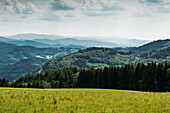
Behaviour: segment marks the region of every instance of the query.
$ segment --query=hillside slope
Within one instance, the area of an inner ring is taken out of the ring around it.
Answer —
[[[165,39],[167,40],[159,40],[151,42],[139,47],[134,49],[134,50],[141,51],[148,51],[155,50],[163,48],[170,47],[170,39]]]
[[[0,42],[0,54],[4,53],[5,52],[9,51],[18,46],[13,44],[8,43]]]
[[[8,51],[4,51],[0,53],[0,67],[13,63],[14,63],[22,59],[26,58],[39,56],[45,58],[47,57],[52,58],[56,58],[64,56],[74,52],[76,52],[80,49],[68,48],[37,48],[30,46],[13,46],[15,47],[11,47]],[[60,53],[62,54],[59,54]]]
[[[41,72],[45,72],[46,70],[50,70],[60,68],[66,66],[77,66],[81,68],[88,68],[93,67],[97,68],[98,67],[102,67],[112,65],[118,65],[131,64],[135,64],[139,62],[145,63],[152,62],[163,62],[161,63],[169,62],[170,60],[170,46],[169,48],[158,50],[147,52],[128,51],[124,52],[120,51],[117,51],[113,49],[105,48],[90,48],[83,50],[81,50],[76,53],[71,54],[61,58],[51,60],[48,62],[44,64],[40,70]]]
[[[36,70],[36,69],[41,67],[43,63],[44,63],[50,59],[58,58],[78,51],[80,49],[68,48],[38,48],[30,46],[19,46],[7,43],[2,43],[1,41],[0,46],[0,78],[4,77],[4,76],[10,80],[10,81],[14,80],[20,76],[21,76],[30,71]]]
[[[17,78],[22,76],[28,72],[33,71],[41,67],[43,63],[47,62],[48,60],[46,59],[34,57],[31,58],[23,59],[13,64],[5,66],[5,67],[0,68],[0,77],[1,79],[4,75],[8,80],[12,81],[16,79]]]

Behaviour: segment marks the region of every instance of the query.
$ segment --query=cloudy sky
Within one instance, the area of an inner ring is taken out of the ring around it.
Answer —
[[[114,36],[130,38],[144,39],[148,39],[152,40],[170,38],[170,0],[0,0],[0,35],[10,35],[22,33],[27,33],[50,34],[55,34],[67,36]]]

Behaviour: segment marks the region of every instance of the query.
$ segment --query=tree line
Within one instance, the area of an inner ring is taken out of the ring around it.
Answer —
[[[149,91],[162,92],[166,91],[170,91],[170,64],[166,63],[164,64],[160,63],[158,64],[151,62],[153,63],[142,64],[144,63],[139,63],[135,65],[131,64],[127,64],[123,66],[112,66],[101,68],[95,68],[91,67],[90,69],[82,69],[75,67],[66,67],[60,68],[55,70],[47,71],[44,73],[40,73],[35,76],[27,76],[21,77],[15,81],[11,83],[4,78],[0,80],[0,86],[5,87],[10,87],[31,88],[98,88],[117,89],[128,90]]]

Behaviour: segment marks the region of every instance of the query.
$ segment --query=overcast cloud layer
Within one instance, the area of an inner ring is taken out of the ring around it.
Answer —
[[[51,34],[56,34],[70,36],[115,36],[131,38],[144,39],[148,39],[152,40],[170,38],[170,31],[169,33],[170,26],[170,0],[0,0],[0,35],[9,35],[21,33],[28,33]]]

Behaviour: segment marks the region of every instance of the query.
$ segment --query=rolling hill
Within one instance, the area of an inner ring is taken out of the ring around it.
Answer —
[[[111,48],[120,47],[137,47],[147,43],[151,41],[146,40],[130,39],[118,37],[102,37],[103,41],[102,39],[101,41],[101,37],[79,37],[81,36],[76,37],[72,37],[56,35],[52,35],[36,34],[30,33],[28,34],[20,34],[9,36],[6,37],[8,38],[2,37],[0,38],[0,42],[4,42],[4,40],[6,40],[5,42],[22,46],[23,45],[33,46],[36,47],[40,48],[49,47],[65,47],[70,46],[68,47],[75,45],[73,46],[81,47],[81,49],[87,48],[90,47],[107,47]],[[110,42],[107,41],[110,40]],[[10,39],[11,38],[13,39]]]
[[[13,41],[14,39],[7,38],[0,36],[0,42],[2,42]]]
[[[0,54],[5,53],[3,52],[9,51],[18,46],[13,44],[8,43],[0,42]]]
[[[20,39],[24,40],[26,40],[30,39],[28,40],[39,39],[55,39],[64,38],[64,36],[56,35],[51,35],[41,34],[30,33],[26,34],[19,34],[8,36],[4,36],[6,37],[14,39],[15,39],[19,40],[17,39],[22,40]]]
[[[114,43],[100,41],[94,40],[82,40],[71,38],[67,38],[65,37],[61,38],[61,35],[59,39],[58,38],[53,39],[54,37],[50,39],[51,35],[43,35],[29,34],[27,35],[23,34],[19,34],[19,35],[10,36],[10,38],[1,37],[0,38],[0,42],[3,42],[17,45],[22,46],[32,46],[40,48],[59,47],[69,47],[76,48],[74,47],[82,49],[89,47],[112,47],[110,48],[116,47],[120,47],[121,45]],[[33,37],[38,39],[31,39],[34,38]],[[13,39],[9,39],[11,38],[15,38]],[[49,38],[47,39],[46,40],[45,38]],[[42,38],[43,38],[45,39],[41,39]],[[56,37],[58,36],[54,36]],[[26,38],[27,36],[27,40]],[[17,37],[18,36],[18,39]],[[32,38],[29,38],[30,37]]]
[[[12,39],[4,37],[0,37],[0,42],[2,46],[2,43],[14,44],[15,45],[23,46],[27,45],[28,46],[32,46],[41,48],[48,47],[54,47],[56,46],[45,44],[46,43],[42,43],[30,40],[24,40]]]
[[[0,67],[13,63],[14,63],[22,59],[32,57],[40,56],[44,58],[48,57],[48,56],[53,58],[57,58],[77,51],[80,49],[64,48],[37,48],[30,46],[17,46],[8,51],[6,51],[0,54]],[[57,54],[60,53],[62,54]]]
[[[165,39],[167,40],[159,40],[148,43],[134,49],[134,50],[141,51],[146,51],[157,50],[158,49],[170,47],[170,39]]]
[[[8,65],[0,68],[0,77],[1,79],[4,75],[8,80],[12,81],[16,79],[17,78],[22,76],[28,72],[33,71],[41,67],[43,63],[47,62],[48,60],[44,58],[33,57],[29,58],[23,59],[17,62],[16,62],[13,64]]]
[[[77,52],[60,58],[54,59],[53,59],[44,64],[39,70],[39,71],[44,72],[47,70],[50,70],[60,68],[66,66],[76,66],[80,68],[88,68],[93,67],[97,68],[98,67],[102,67],[112,65],[116,66],[114,65],[120,66],[118,65],[132,64],[136,64],[139,62],[143,63],[154,62],[159,62],[163,63],[168,62],[170,61],[170,47],[168,48],[152,51],[143,52],[133,51],[117,51],[113,49],[107,48],[97,48],[93,47],[95,48],[88,48],[84,50],[80,50]]]
[[[137,47],[150,42],[149,40],[144,40],[134,39],[130,39],[122,37],[113,36],[109,37],[107,37],[101,36],[103,37],[95,36],[73,36],[67,37],[69,36],[53,35],[37,34],[31,33],[27,33],[29,34],[19,34],[10,36],[6,36],[9,38],[16,39],[31,40],[36,39],[33,41],[38,41],[49,44],[55,43],[56,45],[56,41],[64,39],[68,39],[85,40],[90,40],[102,42],[106,42],[106,38],[108,42],[109,40],[111,44],[112,43],[117,44],[122,46],[120,47]],[[72,44],[69,45],[76,45],[76,43]],[[90,47],[94,47],[92,44],[91,46],[87,46]],[[51,40],[56,40],[55,42]],[[102,46],[105,47],[107,46]],[[48,40],[49,38],[50,40]],[[99,47],[98,45],[97,47]]]
[[[60,44],[65,46],[74,45],[88,47],[120,47],[121,45],[115,43],[105,42],[94,40],[81,40],[73,38],[65,38],[61,39],[52,40],[46,39],[34,39],[34,41],[41,42],[41,43],[45,43],[53,45]]]
[[[72,48],[63,48],[65,47],[57,48],[38,48],[30,46],[19,46],[7,43],[2,43],[1,41],[0,46],[0,78],[2,78],[4,76],[10,80],[10,81],[15,79],[20,76],[30,71],[36,70],[38,68],[44,63],[50,59],[58,58],[78,51],[80,49]]]

